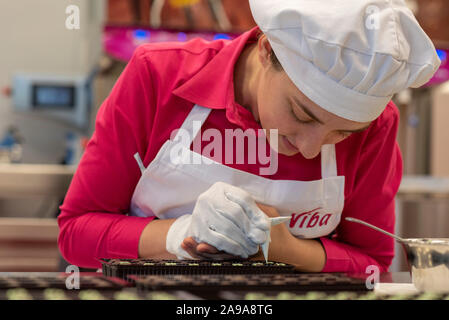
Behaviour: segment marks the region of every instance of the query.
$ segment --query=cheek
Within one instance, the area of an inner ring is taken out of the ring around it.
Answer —
[[[286,134],[294,129],[292,125],[291,118],[287,106],[281,102],[285,101],[285,97],[280,94],[278,89],[265,83],[259,87],[258,96],[258,108],[259,118],[262,128],[269,130],[270,129],[278,129],[280,134]]]
[[[270,91],[267,90],[266,82],[262,81],[262,82],[257,93],[258,108],[259,118],[261,124],[263,128],[268,129],[270,128],[272,120],[273,105],[275,99]]]
[[[336,136],[334,137],[328,138],[328,142],[327,140],[326,144],[336,144],[345,140],[349,138],[347,137]]]

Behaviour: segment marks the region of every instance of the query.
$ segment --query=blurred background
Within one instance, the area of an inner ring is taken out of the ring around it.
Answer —
[[[187,41],[197,36],[210,41],[216,39],[233,39],[243,32],[255,26],[247,0],[17,0],[0,2],[0,271],[64,271],[66,263],[60,256],[56,243],[58,232],[56,217],[84,148],[93,131],[96,114],[136,47],[142,43],[168,41]],[[396,234],[405,237],[449,237],[449,117],[449,3],[445,0],[412,0],[406,1],[438,50],[442,64],[436,75],[423,88],[406,90],[393,97],[401,116],[398,139],[404,158],[404,178],[396,199],[397,211]],[[399,245],[390,271],[407,270],[404,253]]]

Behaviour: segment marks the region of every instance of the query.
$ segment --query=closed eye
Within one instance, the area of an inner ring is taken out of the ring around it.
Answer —
[[[291,113],[293,118],[294,118],[296,122],[303,124],[306,124],[314,122],[315,121],[311,119],[309,120],[303,120],[301,119],[295,114],[294,109],[292,105],[290,105],[290,113]]]
[[[308,120],[303,120],[301,119],[295,114],[294,109],[291,105],[290,110],[290,112],[292,116],[297,123],[304,124],[308,124],[316,122],[312,119]],[[338,135],[343,139],[348,137],[352,135],[353,132],[345,131],[338,131]]]
[[[303,124],[308,124],[317,122],[321,124],[325,124],[324,123],[311,114],[305,107],[299,104],[298,105],[300,106],[301,110],[309,116],[311,117],[311,119],[305,120],[304,120],[297,116],[294,110],[295,108],[291,102],[292,101],[288,101],[290,108],[290,112],[295,120],[297,122]],[[362,132],[366,130],[370,127],[371,123],[368,124],[368,125],[362,128],[354,130],[339,130],[338,133],[340,136],[347,137],[354,133]]]

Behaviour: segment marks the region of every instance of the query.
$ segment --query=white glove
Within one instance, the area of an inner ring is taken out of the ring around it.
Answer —
[[[166,245],[167,251],[175,255],[180,259],[194,259],[180,246],[186,237],[192,237],[198,243],[207,243],[226,253],[244,258],[257,253],[260,245],[267,240],[267,232],[270,228],[270,220],[258,206],[249,193],[242,189],[222,182],[217,182],[199,196],[192,213],[178,217],[167,232]]]

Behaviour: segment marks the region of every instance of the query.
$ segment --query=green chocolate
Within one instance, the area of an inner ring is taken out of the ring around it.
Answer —
[[[69,299],[66,295],[64,291],[65,290],[50,288],[46,288],[43,293],[46,300],[67,300]]]
[[[173,295],[163,292],[156,292],[158,291],[147,294],[147,298],[150,300],[177,300],[177,298]]]
[[[114,299],[117,300],[141,300],[141,299],[136,293],[128,291],[119,291],[114,294]]]
[[[80,291],[78,295],[79,299],[84,300],[105,300],[105,298],[99,291],[91,289],[87,289],[89,290],[84,290]]]
[[[26,289],[22,288],[14,288],[6,291],[6,296],[8,300],[33,300],[33,298]]]

